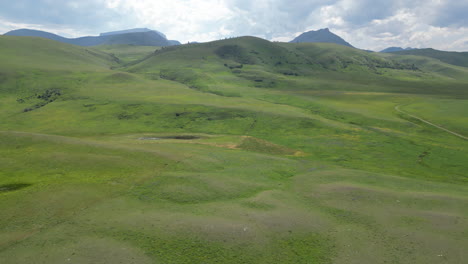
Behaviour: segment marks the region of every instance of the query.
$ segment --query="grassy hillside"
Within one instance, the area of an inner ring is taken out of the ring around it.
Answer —
[[[426,72],[430,72],[436,75],[440,78],[446,78],[458,80],[465,80],[468,78],[467,74],[468,72],[468,68],[464,67],[457,66],[446,63],[439,60],[427,57],[422,56],[406,55],[396,55],[392,54],[387,56],[393,60],[400,61],[404,63],[412,63],[419,66],[420,69]]]
[[[145,47],[107,46],[92,50],[29,38],[8,38],[0,37],[1,55],[9,60],[0,60],[0,238],[0,259],[7,263],[372,263],[462,263],[467,259],[468,205],[468,141],[420,120],[425,120],[465,136],[468,132],[466,125],[467,82],[462,74],[444,74],[430,66],[434,59],[374,54],[336,45],[272,43],[261,39],[249,37],[163,48],[154,52]],[[462,73],[464,68],[437,62]]]
[[[422,56],[436,59],[446,63],[458,66],[464,67],[468,67],[468,52],[451,52],[435,50],[430,48],[428,49],[418,49],[405,51],[401,51],[394,53],[400,55],[409,55]]]
[[[32,69],[45,70],[61,70],[76,71],[86,69],[96,70],[102,68],[107,68],[116,62],[116,58],[108,54],[90,49],[70,45],[43,38],[33,37],[0,36],[0,49],[5,52],[0,53],[0,59],[2,62],[0,66],[2,70],[9,70],[13,69],[18,70]]]
[[[127,63],[141,60],[145,58],[160,48],[153,46],[146,46],[124,45],[100,45],[93,48],[106,53],[111,54],[117,57],[121,63]]]

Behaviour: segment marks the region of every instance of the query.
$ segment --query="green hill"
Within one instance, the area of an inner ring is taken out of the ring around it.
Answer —
[[[395,62],[367,52],[352,48],[345,47],[336,44],[314,43],[273,43],[265,40],[252,37],[244,37],[234,39],[224,40],[213,42],[206,44],[193,44],[166,48],[156,51],[153,57],[141,62],[137,65],[132,67],[131,70],[137,70],[150,67],[154,68],[164,64],[173,63],[177,64],[181,61],[186,64],[193,62],[201,63],[205,60],[217,61],[217,65],[222,62],[227,64],[232,67],[243,65],[259,65],[271,71],[280,71],[284,69],[296,68],[304,71],[321,69],[325,70],[329,69],[334,70],[347,68],[349,66],[364,66],[366,70],[378,68],[384,68],[414,70],[414,66]]]
[[[441,75],[440,71],[418,69],[425,66],[417,61],[393,59],[393,57],[377,53],[371,53],[356,49],[334,44],[316,43],[274,43],[261,39],[250,37],[244,37],[213,42],[205,44],[194,44],[163,48],[145,59],[134,63],[125,69],[131,72],[143,73],[152,78],[161,78],[179,82],[199,90],[227,96],[239,96],[238,88],[228,89],[220,89],[220,84],[227,86],[231,83],[223,81],[226,77],[233,78],[232,82],[239,82],[252,87],[279,88],[287,86],[289,90],[301,89],[312,80],[340,90],[344,88],[350,90],[369,90],[385,92],[428,93],[440,93],[440,84],[447,81],[454,82],[455,93],[466,95],[466,89],[452,79],[465,79],[455,68],[455,74]],[[454,90],[450,89],[445,91],[448,95]]]
[[[422,56],[437,59],[443,62],[454,65],[464,67],[468,67],[468,52],[454,52],[442,51],[429,48],[427,49],[420,49],[396,52],[396,54],[405,55],[409,55]]]
[[[0,50],[4,51],[0,55],[0,93],[5,92],[13,94],[24,94],[30,96],[36,93],[39,94],[46,93],[47,90],[68,90],[86,81],[89,76],[101,72],[109,72],[111,67],[119,66],[119,59],[112,55],[100,51],[62,43],[47,39],[35,37],[0,36]]]
[[[407,64],[417,65],[417,67],[426,72],[435,74],[441,77],[449,77],[447,78],[466,80],[468,77],[468,71],[467,67],[457,66],[454,64],[444,62],[438,59],[422,55],[393,55],[386,58],[391,58],[392,60]]]
[[[309,57],[309,60],[317,62],[325,68],[333,70],[342,70],[348,68],[359,68],[365,71],[373,71],[385,68],[389,69],[408,70],[417,70],[417,68],[411,64],[405,64],[383,58],[375,54],[360,50],[336,44],[314,43],[302,43],[298,44],[285,44],[300,52],[305,56]]]
[[[2,263],[343,263],[463,263],[466,259],[468,216],[468,140],[468,80],[463,76],[464,68],[427,57],[369,53],[339,45],[310,43],[275,43],[252,37],[247,37],[158,49],[125,45],[86,48],[35,38],[1,36],[0,44],[0,258]]]
[[[66,70],[99,69],[108,68],[116,63],[116,58],[108,54],[94,50],[70,45],[47,39],[36,37],[0,36],[0,49],[5,51],[0,54],[0,59],[3,63],[0,66],[3,70],[20,69],[34,69]]]
[[[122,64],[128,63],[141,60],[150,55],[157,50],[160,49],[159,47],[149,46],[122,45],[100,45],[93,48],[111,55],[117,57]]]

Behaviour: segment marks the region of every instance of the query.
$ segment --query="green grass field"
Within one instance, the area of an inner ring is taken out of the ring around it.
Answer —
[[[330,44],[296,44],[274,43],[251,37],[163,48],[128,46],[79,47],[36,38],[0,36],[0,233],[0,263],[347,263],[464,263],[468,261],[468,141],[413,118],[411,114],[468,137],[468,82],[464,74],[468,69],[427,57],[375,54]]]

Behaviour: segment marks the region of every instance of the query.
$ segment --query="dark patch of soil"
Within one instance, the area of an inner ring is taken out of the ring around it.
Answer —
[[[141,140],[158,140],[169,139],[186,140],[200,139],[202,137],[191,135],[179,135],[175,136],[170,136],[152,137],[144,137],[138,138]]]
[[[174,139],[185,140],[200,139],[200,137],[199,136],[187,135],[181,135],[179,136],[172,136],[164,137],[162,138],[169,139]]]

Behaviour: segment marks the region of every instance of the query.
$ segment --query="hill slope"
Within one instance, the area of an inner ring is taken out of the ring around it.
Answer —
[[[440,61],[457,66],[468,67],[468,52],[454,52],[442,51],[429,48],[430,49],[420,49],[404,51],[399,51],[395,54],[406,55],[412,55],[428,57],[440,60]]]
[[[429,73],[429,72],[440,77],[446,77],[459,80],[468,80],[468,68],[447,63],[435,58],[425,56],[409,55],[401,55],[397,52],[395,53],[387,53],[390,55],[385,58],[391,58],[392,60],[407,64],[416,65],[421,71]]]
[[[333,43],[350,47],[354,47],[353,46],[340,37],[333,33],[327,28],[323,29],[322,29],[315,31],[311,31],[303,33],[290,42],[292,43],[317,42],[329,43]]]
[[[294,72],[307,74],[311,71],[336,69],[343,69],[362,66],[372,71],[378,68],[401,69],[414,70],[413,65],[402,64],[374,54],[341,45],[321,43],[274,43],[254,37],[243,37],[227,40],[216,41],[204,44],[193,44],[175,47],[165,48],[156,51],[153,55],[131,67],[130,71],[146,68],[158,68],[162,66],[174,64],[188,65],[209,61],[220,67],[228,67],[235,71],[243,71],[240,65],[257,65],[268,71],[285,74]]]
[[[0,64],[0,68],[5,70],[26,69],[30,68],[41,69],[53,69],[60,70],[71,69],[76,70],[85,69],[108,68],[117,63],[117,59],[111,55],[96,50],[79,47],[58,42],[40,37],[0,36],[0,49],[9,51],[0,53],[0,60],[7,63]]]

